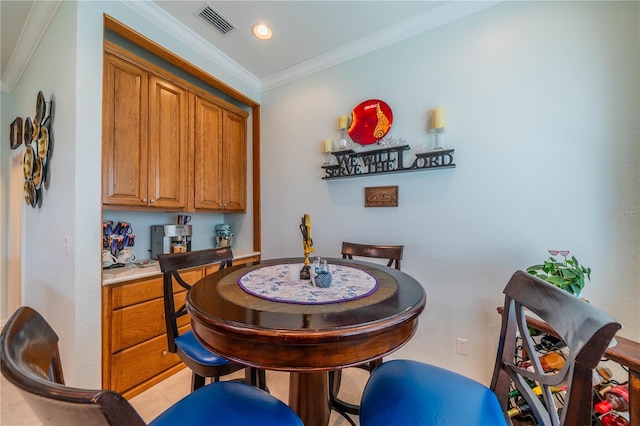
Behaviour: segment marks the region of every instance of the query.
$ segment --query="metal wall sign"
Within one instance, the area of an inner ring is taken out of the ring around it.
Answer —
[[[403,152],[411,148],[407,145],[398,146],[365,151],[358,152],[348,149],[332,152],[332,154],[336,159],[337,164],[333,164],[322,166],[325,171],[324,179],[331,179],[373,175],[450,168],[456,167],[453,158],[454,149],[440,149],[422,153],[417,153],[414,161],[410,165],[404,166]]]

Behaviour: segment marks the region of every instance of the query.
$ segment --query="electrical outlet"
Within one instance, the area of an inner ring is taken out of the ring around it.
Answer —
[[[456,338],[456,349],[458,354],[467,355],[468,355],[468,342],[466,339],[460,338]]]

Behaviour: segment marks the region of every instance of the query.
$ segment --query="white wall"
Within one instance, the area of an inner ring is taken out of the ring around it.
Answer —
[[[263,94],[262,107],[263,258],[302,255],[298,224],[302,213],[311,214],[316,255],[339,256],[341,240],[406,245],[403,269],[424,284],[428,302],[416,337],[394,356],[420,359],[458,370],[487,383],[492,371],[499,321],[495,308],[502,303],[501,290],[513,272],[544,260],[548,249],[568,249],[594,271],[583,295],[626,325],[622,334],[637,340],[640,336],[639,211],[639,127],[640,101],[639,14],[637,2],[509,2]],[[405,138],[412,147],[427,142],[427,112],[440,105],[448,107],[444,145],[455,148],[456,169],[323,181],[321,140],[336,137],[337,116],[347,114],[359,102],[372,98],[384,99],[393,109],[394,119],[391,136]],[[363,187],[399,185],[399,208],[363,208]],[[455,354],[455,337],[468,338],[469,356]]]

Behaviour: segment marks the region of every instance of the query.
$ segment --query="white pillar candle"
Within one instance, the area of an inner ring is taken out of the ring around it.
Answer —
[[[431,129],[441,129],[445,127],[445,107],[439,107],[432,111],[432,125]]]
[[[343,129],[348,127],[348,116],[344,115],[346,116],[340,116],[338,120],[338,129]]]
[[[325,139],[324,141],[323,139],[322,151],[323,153],[332,152],[333,150],[333,140],[331,139]]]

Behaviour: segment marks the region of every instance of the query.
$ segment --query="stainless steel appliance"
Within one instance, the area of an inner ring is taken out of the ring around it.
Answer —
[[[157,259],[157,254],[168,253],[172,253],[187,252],[191,251],[191,247],[192,229],[191,225],[180,224],[182,225],[155,225],[151,226],[151,259]]]

